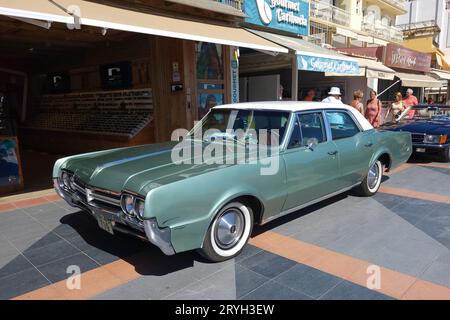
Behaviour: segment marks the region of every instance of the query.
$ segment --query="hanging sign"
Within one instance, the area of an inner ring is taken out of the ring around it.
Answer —
[[[250,17],[245,19],[245,22],[257,25],[280,30],[306,36],[309,35],[309,0],[246,0],[244,3],[244,13]]]

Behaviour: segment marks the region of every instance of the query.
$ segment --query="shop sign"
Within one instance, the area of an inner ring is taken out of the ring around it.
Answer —
[[[306,36],[309,34],[309,0],[246,0],[244,3],[244,13],[250,17],[245,19],[245,22],[257,25],[280,30]]]
[[[231,48],[232,54],[230,55],[231,57],[231,61],[230,65],[231,69],[231,103],[239,103],[239,67],[237,54],[238,50],[237,48]]]
[[[303,55],[297,55],[298,68],[299,70],[331,73],[355,75],[360,73],[359,66],[356,61],[349,60],[345,60],[329,58],[315,56]]]
[[[384,64],[389,67],[418,71],[425,72],[429,72],[431,65],[431,55],[422,53],[417,51],[402,47],[398,45],[390,44],[386,47],[385,55],[385,59]]]

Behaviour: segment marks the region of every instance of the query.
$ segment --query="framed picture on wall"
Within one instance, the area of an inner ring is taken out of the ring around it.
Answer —
[[[123,61],[115,63],[102,65],[100,66],[101,82],[102,88],[107,90],[122,89],[128,89],[132,87],[132,69],[130,61]]]
[[[12,192],[23,188],[23,180],[22,171],[18,141],[16,137],[0,136],[0,193]]]
[[[208,113],[211,108],[226,103],[225,68],[225,57],[226,55],[225,46],[218,44],[203,42],[198,42],[196,45],[196,67],[197,89],[197,95],[198,99],[197,104],[197,118],[198,120]]]
[[[216,106],[225,104],[224,103],[224,94],[222,93],[200,93],[199,96],[199,111],[198,109],[199,117],[200,119],[207,114],[210,109]]]

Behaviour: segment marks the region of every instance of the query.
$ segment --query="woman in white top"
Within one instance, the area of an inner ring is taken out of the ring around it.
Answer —
[[[390,120],[387,119],[393,119],[390,121],[394,121],[397,120],[400,115],[405,111],[406,107],[405,103],[403,102],[403,98],[401,92],[397,92],[395,96],[395,100],[391,105],[386,113],[385,122]]]

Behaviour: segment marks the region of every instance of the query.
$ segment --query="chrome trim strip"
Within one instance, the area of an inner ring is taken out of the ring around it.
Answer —
[[[316,199],[309,202],[293,208],[283,211],[280,213],[276,215],[263,220],[260,225],[262,225],[266,224],[276,219],[289,214],[310,206],[317,203],[343,193],[352,189],[360,184],[362,182],[359,182],[349,187],[347,187],[332,193]]]
[[[74,182],[74,185],[76,190],[73,191],[77,191],[85,195],[86,195],[86,191],[85,188],[81,187],[81,186]]]
[[[114,206],[120,207],[120,199],[116,199],[104,196],[97,193],[95,189],[93,189],[91,195],[94,200],[97,200],[105,203],[110,204]]]

